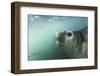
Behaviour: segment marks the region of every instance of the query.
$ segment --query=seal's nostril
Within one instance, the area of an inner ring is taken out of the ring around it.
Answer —
[[[67,36],[70,36],[68,37],[72,36],[72,33],[71,32],[67,32]]]

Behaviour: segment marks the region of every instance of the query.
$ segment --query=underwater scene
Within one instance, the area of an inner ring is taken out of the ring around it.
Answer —
[[[48,60],[65,59],[71,59],[84,58],[88,58],[88,27],[88,17],[72,16],[61,16],[45,15],[36,15],[28,14],[28,59],[29,61],[38,60]]]

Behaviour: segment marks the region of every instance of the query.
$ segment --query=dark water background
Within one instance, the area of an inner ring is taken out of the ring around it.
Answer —
[[[28,39],[29,43],[28,58],[28,60],[43,60],[58,59],[71,59],[75,58],[73,56],[72,58],[73,52],[68,52],[70,53],[66,54],[65,55],[64,48],[58,48],[56,45],[56,32],[62,31],[65,30],[65,31],[72,30],[80,30],[82,28],[86,27],[88,24],[88,18],[86,17],[76,17],[72,16],[74,17],[70,16],[40,16],[32,15],[28,15],[28,20],[29,40]],[[69,48],[68,50],[70,50]]]

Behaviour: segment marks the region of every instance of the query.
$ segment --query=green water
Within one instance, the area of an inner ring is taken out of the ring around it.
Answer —
[[[67,54],[65,54],[64,49],[65,48],[58,48],[56,45],[56,32],[66,30],[66,31],[69,30],[78,30],[87,26],[88,22],[88,18],[86,17],[80,17],[64,16],[40,16],[32,15],[28,15],[28,27],[29,33],[28,31],[29,38],[28,42],[29,42],[28,59],[29,60],[43,60],[58,59],[70,59],[74,58],[70,55],[72,55],[72,52],[70,52]]]

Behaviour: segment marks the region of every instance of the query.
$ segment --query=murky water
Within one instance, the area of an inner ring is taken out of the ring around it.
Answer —
[[[64,16],[44,16],[40,15],[42,16],[38,15],[28,15],[28,25],[29,29],[28,27],[29,33],[28,31],[29,37],[29,45],[28,56],[28,60],[43,60],[58,59],[72,59],[76,57],[71,55],[73,55],[73,52],[69,52],[68,54],[65,54],[63,46],[62,48],[58,48],[56,45],[56,32],[60,31],[69,30],[79,30],[87,26],[88,24],[88,18],[86,17],[80,17]],[[68,50],[70,50],[69,48]]]

